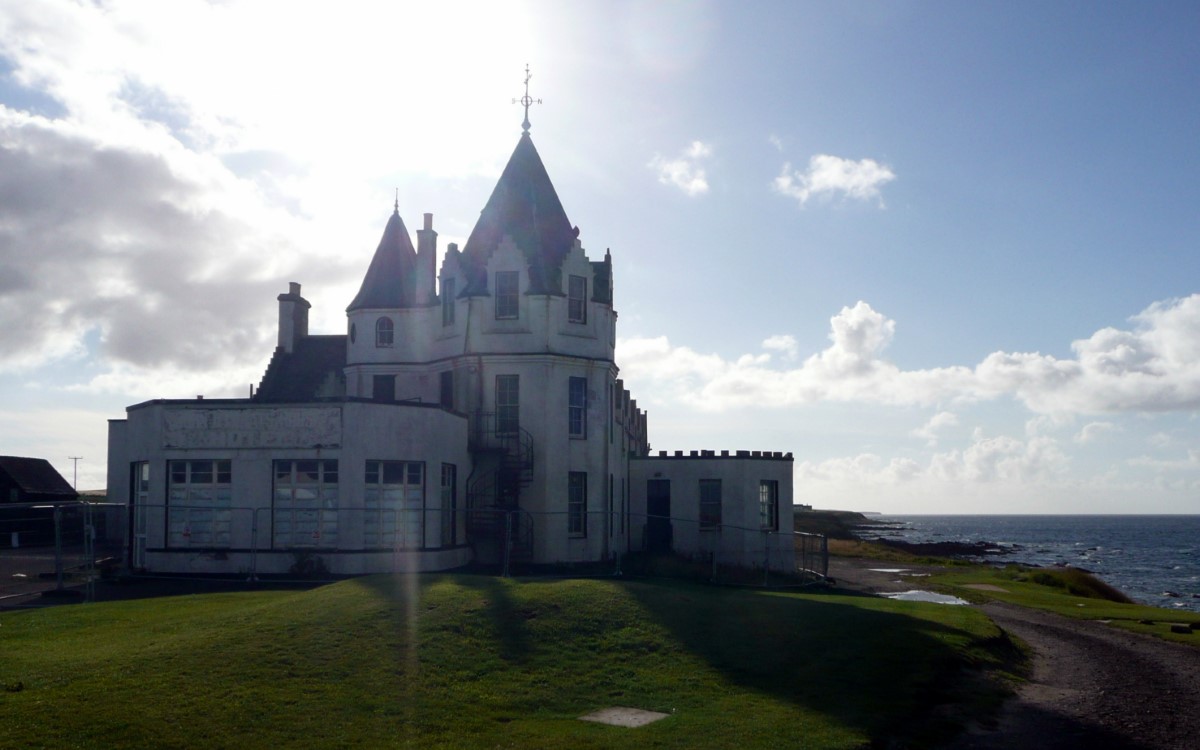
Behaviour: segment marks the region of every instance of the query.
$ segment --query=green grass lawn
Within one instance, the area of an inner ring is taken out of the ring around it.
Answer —
[[[927,579],[941,590],[975,602],[998,600],[1051,611],[1072,618],[1106,621],[1115,626],[1183,643],[1200,646],[1200,631],[1189,634],[1172,633],[1172,624],[1200,623],[1200,613],[1183,610],[1171,610],[1132,603],[1121,594],[1097,579],[1077,569],[1035,568],[1016,566],[969,565],[950,568]],[[984,590],[976,588],[982,584],[1000,590]]]
[[[981,686],[980,673],[1013,670],[1020,655],[988,619],[970,609],[829,593],[795,594],[672,583],[605,580],[517,581],[479,576],[371,576],[300,592],[270,591],[197,595],[0,613],[0,748],[389,747],[767,747],[852,748],[899,736],[921,745],[947,731],[955,717],[998,700],[998,688]],[[663,721],[635,730],[577,721],[577,716],[608,706],[631,706],[670,713]]]

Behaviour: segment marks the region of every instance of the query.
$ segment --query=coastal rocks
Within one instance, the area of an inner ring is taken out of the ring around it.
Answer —
[[[963,558],[979,558],[990,555],[1009,554],[1020,549],[1017,545],[1001,547],[992,542],[965,542],[945,541],[918,543],[885,538],[877,538],[869,541],[920,556]]]

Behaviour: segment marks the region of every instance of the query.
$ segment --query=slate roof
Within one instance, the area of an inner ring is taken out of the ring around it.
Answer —
[[[0,456],[0,473],[4,474],[25,493],[43,495],[61,495],[72,499],[78,494],[47,460],[39,458]]]
[[[562,294],[561,264],[578,236],[578,229],[571,225],[530,136],[526,131],[521,137],[463,249],[463,265],[469,276],[466,294],[486,292],[486,262],[507,234],[525,254],[529,270],[529,292],[535,294]]]
[[[406,228],[399,214],[397,205],[385,228],[382,238],[368,269],[358,293],[347,309],[347,313],[362,308],[395,308],[410,307],[415,303],[416,277],[416,253]]]
[[[346,365],[346,335],[317,335],[300,338],[293,352],[287,353],[278,347],[254,396],[254,401],[283,402],[306,402],[334,396],[321,393],[321,389],[333,378],[339,389],[339,396],[345,393],[343,369]]]

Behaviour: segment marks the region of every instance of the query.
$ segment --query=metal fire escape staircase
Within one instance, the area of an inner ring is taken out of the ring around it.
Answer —
[[[529,432],[514,425],[502,425],[493,412],[477,412],[472,415],[469,447],[474,459],[474,468],[468,480],[466,529],[468,540],[474,549],[477,561],[485,564],[531,560],[533,553],[533,524],[531,514],[520,509],[520,491],[532,483],[534,462],[533,438]]]

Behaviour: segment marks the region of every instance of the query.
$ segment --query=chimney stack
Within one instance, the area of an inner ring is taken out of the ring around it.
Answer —
[[[290,282],[288,293],[279,295],[277,299],[279,303],[279,323],[278,346],[285,352],[290,353],[294,351],[299,340],[308,336],[308,314],[311,304],[301,296],[301,285],[296,282]]]
[[[437,232],[433,230],[433,215],[429,213],[423,213],[423,228],[417,232],[418,242],[417,250],[416,305],[421,306],[433,304],[436,299],[436,274]]]

